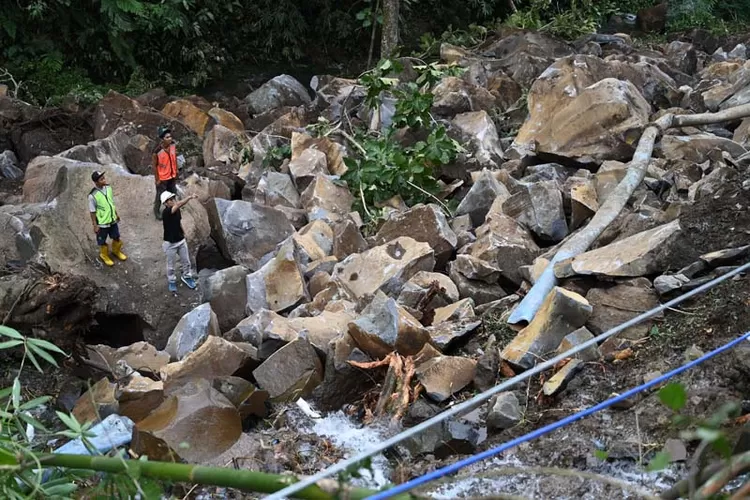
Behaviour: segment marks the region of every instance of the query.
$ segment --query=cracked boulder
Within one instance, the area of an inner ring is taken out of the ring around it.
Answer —
[[[502,209],[504,214],[513,218],[525,226],[542,240],[554,243],[559,242],[568,235],[568,228],[563,205],[563,198],[558,183],[554,181],[541,181],[526,186],[503,202]]]
[[[261,258],[274,251],[278,244],[285,240],[294,233],[294,228],[289,222],[285,214],[278,210],[258,204],[238,200],[234,201],[215,199],[208,206],[209,217],[211,224],[211,234],[225,257],[245,266],[252,271],[258,270]]]
[[[427,243],[419,242],[409,237],[400,237],[383,245],[377,246],[362,253],[351,255],[336,265],[332,276],[334,281],[354,296],[358,298],[368,294],[374,294],[378,289],[390,295],[398,295],[405,283],[420,271],[432,271],[435,265],[434,252]]]
[[[234,343],[215,336],[209,336],[206,340],[198,349],[186,356],[183,360],[166,365],[160,372],[161,378],[165,385],[165,389],[179,386],[188,380],[197,378],[212,379],[218,377],[232,375],[237,371],[247,365],[251,366],[257,362],[257,351],[249,344]]]
[[[401,236],[408,236],[417,241],[428,243],[434,252],[437,267],[441,267],[449,260],[456,248],[457,238],[450,226],[444,213],[437,205],[431,204],[425,205],[419,204],[405,211],[392,215],[381,227],[374,239],[375,245],[382,245]]]
[[[209,303],[218,320],[220,331],[224,332],[232,328],[245,317],[245,308],[247,300],[247,291],[246,278],[249,271],[243,266],[238,265],[220,270],[212,274],[200,287],[201,295],[201,301]]]
[[[487,111],[481,111],[469,112],[460,114],[455,117],[452,122],[452,127],[457,131],[462,143],[469,143],[474,151],[474,156],[478,162],[480,167],[487,168],[495,168],[503,162],[503,152],[495,125]]]
[[[254,199],[255,203],[271,207],[282,206],[294,209],[301,208],[300,196],[291,178],[288,174],[268,170],[261,178],[256,189]]]
[[[503,200],[510,198],[511,194],[505,186],[497,180],[489,170],[483,169],[465,197],[463,199],[456,210],[456,215],[459,216],[466,214],[470,216],[471,220],[475,227],[484,223],[491,206],[499,198]]]
[[[301,303],[309,300],[306,284],[302,270],[298,261],[299,257],[297,250],[293,242],[289,241],[283,245],[271,260],[266,263],[263,267],[246,277],[247,291],[246,314],[252,314],[264,309],[279,312],[293,308]]]
[[[320,219],[329,222],[337,222],[343,220],[351,210],[354,199],[346,184],[336,182],[327,176],[318,174],[310,183],[301,196],[301,202],[304,209],[306,210],[308,218],[311,221]]]

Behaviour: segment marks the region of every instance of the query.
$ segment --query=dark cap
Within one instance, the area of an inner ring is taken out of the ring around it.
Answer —
[[[166,134],[171,133],[170,127],[166,126],[159,126],[157,130],[158,138],[163,139]]]
[[[93,182],[97,182],[99,179],[105,175],[105,173],[100,171],[94,171],[91,176],[91,178]]]

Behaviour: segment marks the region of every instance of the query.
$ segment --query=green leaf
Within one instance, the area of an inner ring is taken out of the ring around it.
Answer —
[[[666,468],[670,464],[671,460],[671,455],[667,452],[658,452],[654,457],[649,463],[647,467],[648,472],[652,472],[662,470]]]
[[[42,396],[37,398],[36,398],[26,402],[19,407],[19,411],[24,411],[32,409],[42,405],[46,403],[51,400],[51,396]]]
[[[0,335],[6,336],[15,339],[23,340],[24,338],[20,333],[13,329],[6,326],[4,326],[0,325]]]
[[[42,339],[29,339],[28,342],[41,348],[45,350],[57,353],[62,355],[66,355],[66,353],[58,347],[50,342]]]
[[[716,440],[711,443],[712,448],[724,458],[728,459],[732,456],[733,452],[733,446],[729,441],[726,435],[720,435]]]
[[[35,367],[40,373],[44,373],[44,372],[38,362],[31,349],[26,349],[26,354],[32,363]]]
[[[41,348],[33,344],[29,343],[27,344],[29,349],[35,352],[39,356],[50,364],[56,367],[58,366],[57,361],[47,352]]]
[[[20,380],[17,376],[13,381],[12,392],[12,404],[14,409],[18,409],[20,405],[20,397],[21,387]]]
[[[43,424],[26,413],[19,413],[18,416],[21,420],[35,428],[43,432],[48,432],[47,428]]]
[[[608,459],[609,455],[608,451],[604,450],[598,450],[598,449],[594,451],[594,456],[598,459],[602,461],[606,461]]]
[[[47,486],[43,486],[44,493],[49,496],[66,496],[73,492],[77,489],[77,485],[73,483],[66,482],[66,484],[56,485],[51,487]]]
[[[18,463],[15,453],[3,447],[0,447],[0,466],[8,466],[17,465]]]
[[[676,412],[682,409],[685,405],[687,401],[687,395],[683,386],[678,383],[670,383],[659,390],[658,395],[661,402],[666,406]]]
[[[68,415],[60,411],[56,411],[58,418],[71,430],[75,431],[79,433],[82,431],[81,426],[73,415]]]
[[[23,344],[23,340],[10,340],[8,341],[0,342],[0,350],[2,350],[12,348],[17,346]]]

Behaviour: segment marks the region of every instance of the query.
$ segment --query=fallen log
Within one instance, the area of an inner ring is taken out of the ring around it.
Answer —
[[[543,272],[519,304],[512,312],[507,321],[508,324],[517,324],[523,322],[531,322],[548,294],[558,283],[554,271],[555,264],[585,252],[590,246],[617,217],[625,206],[635,190],[644,179],[652,156],[655,143],[660,134],[672,127],[704,125],[736,120],[750,116],[750,103],[719,112],[690,115],[682,115],[666,114],[645,129],[639,140],[637,148],[629,165],[626,175],[604,202],[586,227],[574,234],[562,244]]]

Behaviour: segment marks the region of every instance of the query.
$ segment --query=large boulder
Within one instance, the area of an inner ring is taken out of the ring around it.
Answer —
[[[333,280],[354,296],[359,297],[381,290],[388,294],[397,296],[406,282],[419,271],[432,271],[435,264],[434,252],[427,243],[418,242],[411,237],[400,237],[385,244],[373,248],[363,253],[351,255],[334,267]]]
[[[401,236],[408,236],[418,241],[428,243],[434,252],[437,266],[443,266],[449,259],[455,250],[457,243],[457,238],[450,226],[444,213],[437,205],[431,204],[425,205],[419,204],[406,211],[392,215],[381,227],[375,237],[375,245],[381,245]]]
[[[197,307],[182,317],[176,326],[171,336],[169,338],[165,350],[169,354],[172,361],[179,361],[185,358],[189,354],[194,351],[207,339],[209,335],[220,335],[218,319],[216,315],[209,304],[205,303]]]
[[[299,81],[288,75],[282,74],[268,81],[244,98],[248,107],[248,111],[254,114],[260,114],[278,108],[286,106],[298,106],[310,103],[311,99],[310,95],[307,90]]]
[[[225,257],[245,266],[252,271],[257,270],[263,257],[276,249],[277,245],[293,234],[294,229],[283,212],[270,207],[238,200],[234,201],[215,199],[207,206],[211,224],[211,233]]]
[[[567,90],[561,89],[556,84],[553,91],[535,83],[529,95],[529,107],[530,117],[520,130],[514,141],[519,145],[532,145],[536,151],[572,158],[585,162],[599,162],[607,160],[626,160],[632,156],[638,137],[649,121],[650,106],[632,83],[612,78],[606,78],[580,90],[573,87]]]
[[[133,448],[138,454],[146,455],[153,460],[178,461],[183,460],[194,463],[202,463],[218,456],[231,447],[242,435],[242,425],[240,415],[232,403],[205,380],[196,380],[178,389],[172,394],[149,416],[137,423],[133,431]]]
[[[210,276],[201,288],[201,300],[210,304],[218,319],[220,331],[225,332],[232,328],[245,317],[245,306],[247,299],[247,293],[246,278],[248,271],[245,267],[238,265],[218,271]]]
[[[246,277],[247,291],[247,299],[246,314],[253,314],[265,309],[277,312],[288,310],[309,299],[304,277],[298,262],[298,253],[293,242],[288,240],[270,261],[258,270]]]
[[[43,208],[29,223],[29,229],[38,239],[39,254],[53,272],[85,275],[101,287],[102,299],[99,308],[106,314],[132,315],[140,318],[140,324],[146,339],[158,348],[163,347],[174,326],[187,309],[188,304],[178,305],[167,297],[162,223],[154,219],[152,201],[156,196],[153,178],[130,174],[119,166],[88,163],[60,157],[37,157],[28,165],[23,190],[23,201]],[[98,260],[98,249],[89,218],[86,199],[93,186],[90,177],[94,170],[104,171],[113,190],[118,213],[121,217],[120,230],[125,252],[130,258],[112,268],[104,268]],[[200,204],[192,202],[182,208],[182,222],[189,248],[193,251],[208,238],[210,231],[206,212]]]
[[[166,116],[177,119],[199,136],[203,137],[212,118],[208,114],[193,103],[186,99],[178,99],[165,105],[161,112]]]
[[[179,140],[186,136],[191,135],[192,131],[180,121],[140,105],[137,101],[117,92],[110,90],[107,94],[96,106],[93,119],[95,139],[100,139],[108,136],[121,126],[131,124],[135,127],[137,133],[150,137],[155,137],[159,126],[165,125],[169,126],[175,139]]]

